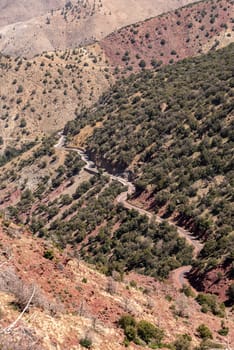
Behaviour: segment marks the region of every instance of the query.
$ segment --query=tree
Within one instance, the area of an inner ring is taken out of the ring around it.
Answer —
[[[85,336],[85,337],[81,339],[79,343],[81,346],[86,348],[89,349],[92,347],[92,341],[89,337]]]
[[[17,91],[17,93],[22,93],[23,91],[23,86],[21,85],[19,85]]]
[[[143,60],[142,59],[139,63],[139,65],[142,69],[146,67],[146,62]]]
[[[20,126],[22,128],[26,127],[27,124],[25,119],[23,119],[25,118],[21,119],[19,127]]]

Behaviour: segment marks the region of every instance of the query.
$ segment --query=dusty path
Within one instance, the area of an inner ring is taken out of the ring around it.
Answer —
[[[163,219],[159,216],[146,210],[136,206],[128,201],[128,197],[135,193],[135,186],[130,182],[126,179],[120,176],[116,176],[111,174],[107,172],[102,173],[109,176],[111,180],[117,181],[127,187],[126,191],[121,193],[116,199],[117,202],[122,204],[125,208],[129,209],[133,209],[137,211],[142,215],[146,215],[150,219],[154,218],[155,222],[161,223],[165,221],[176,228],[179,236],[185,238],[188,243],[193,246],[193,258],[197,257],[203,246],[204,245],[194,238],[192,233],[178,226],[172,221]],[[78,152],[82,159],[86,164],[83,169],[94,174],[98,174],[99,172],[98,168],[95,165],[88,157],[86,153],[82,149],[74,148],[64,147],[66,139],[64,135],[60,132],[60,138],[58,142],[55,146],[57,148],[63,148],[68,151],[74,151]],[[186,276],[191,270],[192,266],[183,266],[179,268],[174,270],[173,270],[171,274],[171,278],[176,288],[180,289],[186,281]]]

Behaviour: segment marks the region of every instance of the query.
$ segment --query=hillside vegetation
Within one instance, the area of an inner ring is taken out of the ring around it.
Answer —
[[[82,124],[103,120],[103,126],[95,129],[94,133],[86,141],[86,149],[96,163],[116,172],[128,171],[137,188],[137,201],[162,216],[172,218],[182,225],[194,231],[197,237],[206,243],[199,257],[199,271],[208,271],[221,263],[230,267],[233,260],[233,218],[232,214],[233,190],[232,156],[233,146],[233,92],[232,61],[234,48],[233,44],[222,50],[193,59],[188,59],[174,65],[166,67],[157,73],[146,71],[116,84],[114,88],[99,101],[96,113],[87,111],[65,127],[65,131],[69,136],[78,133],[74,140],[79,140],[79,133]],[[230,279],[233,272],[229,268],[228,273]]]
[[[231,349],[234,343],[234,282],[233,178],[234,82],[233,75],[234,37],[233,0],[204,0],[191,4],[191,0],[29,0],[2,0],[0,6],[0,331],[0,350],[78,350],[82,349],[105,350],[134,350],[155,349],[186,350]],[[171,11],[181,5],[187,6]]]
[[[53,52],[54,47],[47,47],[49,51],[34,58],[12,57],[0,55],[0,84],[5,87],[0,92],[0,152],[3,153],[8,145],[18,149],[25,143],[34,141],[36,136],[39,141],[43,135],[56,131],[64,127],[65,123],[81,112],[83,107],[89,107],[118,79],[135,71],[147,68],[157,70],[165,64],[171,64],[186,57],[195,56],[205,52],[225,46],[233,40],[232,21],[231,14],[232,4],[231,0],[213,1],[209,0],[194,4],[130,26],[115,32],[100,42],[85,47]],[[64,9],[62,17],[73,18],[77,10],[74,4]],[[118,2],[117,6],[119,10],[115,14],[123,8],[123,4]],[[28,41],[38,44],[39,40],[33,39]],[[89,12],[91,4],[83,9]],[[167,5],[164,9],[170,9],[168,1]],[[138,10],[134,14],[136,21]],[[51,33],[57,33],[57,31],[51,29]],[[22,34],[18,43],[22,43]],[[85,7],[85,2],[79,4]],[[61,35],[58,42],[62,42]],[[33,33],[29,29],[27,33]],[[180,5],[188,2],[184,1]],[[140,7],[145,4],[141,3]]]
[[[159,225],[134,211],[130,211],[115,203],[115,199],[123,190],[123,186],[110,180],[107,176],[97,175],[91,176],[83,170],[83,163],[76,152],[55,151],[53,147],[53,139],[45,139],[42,146],[34,148],[30,156],[18,158],[6,166],[2,170],[0,194],[4,200],[0,203],[0,207],[8,218],[19,224],[28,224],[31,231],[35,234],[55,242],[64,249],[68,244],[79,250],[79,254],[87,261],[94,264],[104,273],[110,275],[114,270],[122,274],[134,270],[141,273],[164,279],[168,277],[170,271],[183,265],[189,265],[192,258],[192,247],[188,246],[184,238],[178,236],[175,228],[171,227],[165,223]],[[128,255],[131,249],[132,254]]]
[[[224,46],[233,41],[233,0],[206,0],[195,3],[165,14],[126,27],[112,33],[101,41],[100,44],[113,67],[118,67],[117,72],[127,72],[138,71],[145,68],[157,68],[164,64],[171,64],[187,57],[195,56]]]
[[[8,145],[18,147],[24,143],[40,139],[44,134],[48,135],[57,130],[62,129],[66,121],[73,119],[76,113],[80,112],[84,106],[90,106],[97,100],[101,93],[107,89],[113,81],[113,79],[108,72],[108,64],[102,51],[97,45],[85,48],[47,53],[32,59],[16,58],[0,56],[0,85],[5,87],[0,92],[0,136],[2,140],[0,144],[0,154],[4,151]]]
[[[180,349],[173,344],[186,338],[190,348],[208,346],[207,340],[202,340],[197,333],[196,329],[202,324],[206,324],[213,336],[212,345],[224,344],[228,341],[233,342],[234,334],[231,319],[224,322],[217,316],[202,313],[198,304],[191,296],[187,296],[176,290],[170,282],[165,284],[152,278],[131,273],[120,280],[120,276],[116,272],[112,277],[108,277],[96,271],[82,261],[78,255],[68,248],[62,251],[49,242],[33,236],[21,226],[14,225],[8,221],[0,220],[0,236],[1,240],[0,253],[1,270],[0,275],[0,297],[1,307],[0,330],[0,345],[2,349],[21,349],[28,350],[32,349],[49,350],[53,348],[55,343],[62,350],[72,349],[80,350],[80,342],[85,339],[91,341],[92,349],[117,350],[125,350],[123,327],[126,337],[125,342],[129,343],[132,334],[127,327],[127,319],[131,318],[134,328],[138,324],[145,327],[138,327],[139,339],[142,339],[137,349],[149,348],[155,332],[148,334],[147,329],[159,331],[160,338],[155,339],[161,343],[164,348]],[[16,325],[10,333],[1,332],[14,322],[27,302],[34,286],[36,293],[27,312]],[[222,336],[218,333],[223,329],[228,331],[228,336]],[[135,345],[131,342],[128,349],[136,349]]]
[[[46,0],[19,1],[14,0],[8,1],[3,0],[0,5],[0,51],[6,54],[17,56],[32,57],[36,54],[40,54],[45,51],[64,50],[100,40],[113,31],[122,27],[171,10],[192,2],[192,0],[140,0],[142,1],[128,0],[127,5],[125,0],[114,1],[112,0],[74,0],[70,1],[62,0]]]

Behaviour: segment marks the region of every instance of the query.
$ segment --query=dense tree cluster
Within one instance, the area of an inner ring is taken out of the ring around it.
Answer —
[[[233,103],[233,79],[232,74],[234,45],[230,44],[227,48],[197,58],[187,59],[172,66],[165,67],[157,73],[146,71],[117,83],[112,90],[101,98],[95,110],[86,111],[66,126],[65,130],[69,137],[78,133],[85,124],[95,125],[96,121],[103,120],[103,127],[95,129],[94,133],[87,141],[87,151],[100,164],[104,166],[108,164],[114,171],[119,172],[129,168],[134,176],[138,195],[143,192],[150,201],[152,210],[156,212],[163,207],[166,216],[170,217],[173,213],[177,213],[177,220],[183,225],[193,229],[199,238],[203,239],[206,243],[201,255],[203,262],[199,268],[209,268],[218,264],[221,256],[233,260],[233,238],[231,234],[233,223],[233,210],[231,205],[233,200],[232,187]]]

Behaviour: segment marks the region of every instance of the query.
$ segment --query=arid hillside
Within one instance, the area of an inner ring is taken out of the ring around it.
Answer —
[[[157,17],[125,27],[111,34],[101,41],[100,45],[104,50],[112,66],[130,72],[146,68],[154,68],[159,67],[163,64],[171,64],[184,58],[193,56],[208,52],[225,46],[229,43],[233,41],[234,34],[233,29],[233,20],[234,8],[232,0],[219,0],[209,1],[199,2]]]
[[[192,0],[130,0],[126,2],[125,0],[116,1],[112,0],[90,0],[68,1],[58,0],[42,1],[27,2],[29,1],[20,2],[16,1],[3,1],[0,6],[0,52],[16,56],[19,55],[29,57],[33,56],[44,51],[52,51],[56,49],[63,50],[76,47],[101,39],[113,31],[125,26],[182,6],[192,2]]]
[[[0,120],[1,154],[9,144],[15,147],[62,128],[68,120],[72,120],[83,108],[91,106],[116,80],[133,72],[147,68],[158,70],[162,65],[170,64],[187,57],[199,55],[205,52],[222,47],[233,41],[232,20],[232,0],[216,0],[196,3],[188,7],[173,11],[146,21],[138,23],[115,32],[100,42],[83,48],[62,51],[48,52],[31,59],[0,56],[0,83],[2,87],[0,94],[0,103],[1,113]],[[67,9],[69,15],[73,13],[71,9]],[[33,41],[39,43],[38,39]]]
[[[232,346],[234,339],[232,314],[228,314],[225,320],[210,313],[206,314],[200,311],[200,306],[195,300],[192,292],[182,292],[175,288],[171,281],[163,283],[151,278],[132,273],[122,276],[116,273],[108,277],[96,271],[71,250],[69,246],[61,252],[56,246],[40,238],[34,237],[22,227],[1,219],[0,226],[0,237],[1,241],[0,254],[0,301],[1,307],[0,330],[0,343],[3,349],[21,349],[52,350],[56,346],[63,350],[71,349],[76,350],[82,349],[80,344],[88,344],[87,339],[94,350],[123,350],[128,343],[130,350],[151,349],[151,343],[146,343],[139,339],[136,346],[129,335],[124,339],[123,328],[117,323],[123,315],[129,315],[135,322],[146,321],[155,326],[160,338],[161,348],[166,349],[169,345],[185,343],[190,346],[197,346],[201,343],[216,346]],[[204,323],[208,329],[214,340],[202,340],[197,329]],[[13,322],[17,319],[32,295],[34,295],[27,311],[13,327]],[[11,327],[11,333],[6,331]]]
[[[49,11],[53,9],[54,10],[58,9],[64,6],[66,1],[64,0],[34,0],[30,1],[26,0],[16,1],[18,0],[2,0],[0,4],[0,28],[8,24],[26,21],[26,20],[46,14]]]
[[[114,79],[108,72],[108,64],[102,51],[98,45],[93,45],[92,47],[70,50],[63,52],[52,52],[28,60],[21,58],[0,57],[0,83],[1,87],[0,96],[0,132],[3,142],[0,146],[0,153],[6,149],[7,145],[16,146],[32,141],[37,137],[41,138],[45,134],[49,134],[63,128],[66,121],[74,119],[76,113],[81,111],[84,106],[91,106],[92,103],[97,101],[98,97],[110,86]]]

